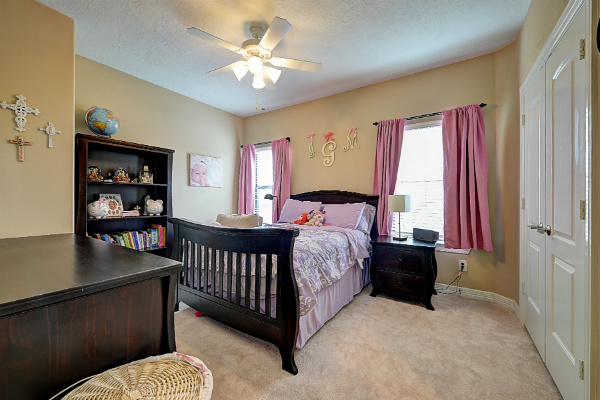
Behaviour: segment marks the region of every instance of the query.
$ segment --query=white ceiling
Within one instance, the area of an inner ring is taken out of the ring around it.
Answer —
[[[36,0],[74,19],[76,24],[75,47],[77,54],[236,115],[244,117],[297,104],[493,52],[516,40],[531,0],[296,0]],[[249,28],[252,21],[261,22],[266,29],[275,16],[286,19],[293,27],[273,51],[274,56],[321,62],[322,70],[317,73],[283,69],[275,91],[259,91],[258,98],[259,111],[255,109],[257,96],[249,73],[239,83],[232,72],[213,76],[204,75],[209,71],[242,59],[238,54],[186,33],[187,27],[195,27],[239,46],[250,37]]]

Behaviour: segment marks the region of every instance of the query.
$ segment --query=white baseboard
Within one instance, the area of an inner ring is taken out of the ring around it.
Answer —
[[[497,294],[492,292],[481,291],[475,289],[460,287],[460,293],[451,293],[455,295],[479,300],[492,302],[499,305],[503,307],[511,310],[519,317],[520,313],[519,306],[516,301]],[[448,285],[446,284],[436,283],[435,288],[438,292],[443,291]],[[455,290],[456,286],[449,286],[448,291]]]

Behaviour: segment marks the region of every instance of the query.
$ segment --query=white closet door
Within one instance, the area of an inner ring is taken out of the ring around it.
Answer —
[[[541,68],[535,76],[523,96],[524,106],[523,113],[525,117],[524,132],[524,154],[526,154],[524,168],[525,220],[527,224],[527,229],[525,233],[525,305],[524,323],[543,360],[545,360],[545,339],[546,327],[545,320],[546,316],[545,301],[545,249],[546,235],[543,227],[546,216],[545,205],[545,178],[546,174],[545,153],[546,149],[545,114],[545,69]]]
[[[546,364],[562,395],[567,400],[584,399],[584,383],[579,378],[579,360],[584,360],[584,314],[585,221],[580,218],[580,201],[586,200],[586,136],[585,61],[580,59],[580,39],[585,38],[585,12],[580,10],[577,16],[546,63],[546,185],[545,222],[548,232],[546,243]]]

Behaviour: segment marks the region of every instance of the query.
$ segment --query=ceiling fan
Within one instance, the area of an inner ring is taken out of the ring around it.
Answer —
[[[209,75],[232,71],[240,82],[249,70],[254,76],[252,86],[256,89],[266,88],[270,90],[276,88],[275,84],[281,75],[281,70],[264,65],[268,63],[274,66],[312,72],[319,72],[322,66],[320,63],[272,56],[272,51],[292,27],[288,21],[276,16],[266,31],[260,25],[251,25],[249,30],[253,38],[244,41],[240,47],[194,27],[188,28],[188,33],[242,55],[246,61],[238,61],[205,73]]]

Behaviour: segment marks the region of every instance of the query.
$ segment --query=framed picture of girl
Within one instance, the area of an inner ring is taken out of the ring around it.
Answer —
[[[192,186],[217,187],[222,187],[222,170],[223,166],[222,159],[213,157],[194,154],[189,154],[189,185]]]

